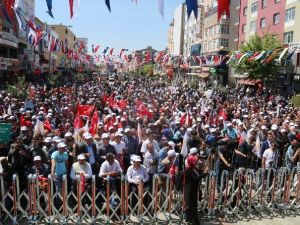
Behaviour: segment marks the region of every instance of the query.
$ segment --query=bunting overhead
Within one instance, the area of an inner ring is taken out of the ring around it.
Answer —
[[[54,18],[52,11],[52,0],[46,0],[47,5],[48,9],[47,13],[53,18]]]
[[[110,0],[105,0],[105,3],[109,11],[111,12]]]
[[[69,0],[70,14],[70,18],[76,17],[78,15],[79,11],[80,4],[80,0]]]
[[[164,17],[164,0],[158,0],[158,8],[160,13],[163,19]]]
[[[225,14],[229,19],[230,13],[230,0],[218,0],[218,19],[219,21],[223,14]]]
[[[190,16],[192,13],[193,11],[196,19],[197,19],[198,15],[198,4],[197,0],[186,0],[187,12],[188,18],[190,18]]]

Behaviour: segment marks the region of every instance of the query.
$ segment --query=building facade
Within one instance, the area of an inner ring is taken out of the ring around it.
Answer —
[[[57,34],[58,35],[58,39],[63,41],[65,45],[72,49],[76,49],[76,40],[77,40],[76,36],[70,28],[71,27],[64,25],[60,24],[58,25],[49,25]],[[75,69],[75,60],[67,57],[69,56],[61,51],[58,51],[57,53],[57,57],[56,66],[58,69],[67,70]]]
[[[184,36],[185,18],[186,11],[184,5],[185,4],[180,4],[176,10],[175,9],[174,20],[173,37],[174,49],[173,54],[176,55],[183,55]]]
[[[174,19],[173,19],[169,26],[168,31],[168,53],[173,54],[174,54],[174,44],[173,37],[174,23]]]
[[[184,36],[183,55],[185,56],[189,56],[191,55],[191,51],[192,45],[198,44],[201,45],[200,43],[202,38],[202,33],[204,18],[204,11],[203,0],[198,0],[198,13],[197,20],[195,17],[193,12],[190,17],[189,19],[186,13],[185,18]],[[186,4],[185,6],[185,12],[186,10]]]

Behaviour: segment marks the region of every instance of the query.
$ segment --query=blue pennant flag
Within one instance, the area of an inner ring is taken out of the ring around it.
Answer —
[[[105,3],[109,11],[111,12],[110,0],[105,0]]]
[[[46,0],[47,5],[48,9],[47,13],[53,18],[54,18],[52,11],[52,0]]]
[[[103,52],[103,54],[106,54],[109,48],[110,47],[106,47]]]
[[[187,9],[188,19],[193,11],[196,19],[197,19],[198,13],[198,4],[197,0],[186,0]]]

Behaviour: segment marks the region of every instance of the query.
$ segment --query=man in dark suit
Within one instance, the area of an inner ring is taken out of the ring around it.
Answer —
[[[100,165],[99,165],[97,152],[97,148],[92,136],[90,133],[84,133],[83,137],[86,145],[84,149],[83,147],[84,152],[82,152],[79,154],[83,153],[85,156],[87,160],[91,166],[92,167],[92,171],[93,175],[97,175],[99,172]]]

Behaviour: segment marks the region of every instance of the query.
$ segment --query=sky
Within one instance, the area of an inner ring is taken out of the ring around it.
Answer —
[[[167,39],[168,27],[174,15],[175,10],[183,0],[165,0],[165,15],[163,19],[158,10],[157,0],[139,0],[137,5],[130,0],[111,0],[111,14],[108,10],[103,0],[81,0],[78,17],[70,19],[69,0],[53,0],[53,7],[52,11],[54,15],[54,20],[46,13],[47,9],[46,0],[35,0],[36,4],[35,13],[37,17],[48,24],[60,24],[69,25],[78,38],[88,38],[90,51],[91,51],[91,44],[100,45],[102,49],[106,47],[113,47],[117,49],[125,48],[131,50],[142,49],[151,46],[155,49],[160,50],[167,48]]]

